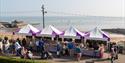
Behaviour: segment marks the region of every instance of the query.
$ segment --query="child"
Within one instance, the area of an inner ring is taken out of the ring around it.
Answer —
[[[27,50],[25,47],[22,47],[21,52],[21,58],[26,58]]]
[[[31,51],[28,51],[26,55],[28,59],[32,59],[33,57],[33,55]]]

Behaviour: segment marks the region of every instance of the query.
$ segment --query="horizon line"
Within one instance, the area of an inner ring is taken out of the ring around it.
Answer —
[[[48,16],[44,16],[47,17],[115,17],[113,18],[117,17],[121,18],[125,18],[125,16],[102,16],[90,15],[80,15],[82,16],[78,15],[78,16],[73,15],[75,16],[71,15],[73,16],[68,15],[66,16],[62,15],[64,16],[56,15],[52,15]],[[40,16],[1,16],[0,14],[0,17],[42,17],[42,15]]]

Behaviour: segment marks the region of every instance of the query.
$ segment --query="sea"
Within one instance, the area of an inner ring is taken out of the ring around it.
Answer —
[[[86,31],[94,29],[96,27],[100,28],[101,29],[105,29],[120,28],[125,29],[125,17],[112,17],[96,16],[45,16],[45,27],[50,26],[48,25],[52,25],[57,28],[61,30],[64,30],[71,26],[75,27],[80,30],[82,31]],[[10,23],[15,20],[20,21],[24,21],[26,23],[31,24],[36,23],[40,23],[36,25],[33,25],[39,29],[42,29],[43,28],[42,24],[43,24],[42,16],[29,16],[31,17],[27,16],[16,16],[18,17],[12,16],[1,16],[0,18],[0,22],[10,22]]]

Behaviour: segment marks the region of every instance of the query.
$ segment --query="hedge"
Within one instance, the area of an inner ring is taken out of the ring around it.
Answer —
[[[38,61],[40,62],[36,61],[27,59],[13,58],[9,57],[0,56],[0,63],[49,63],[45,61]]]

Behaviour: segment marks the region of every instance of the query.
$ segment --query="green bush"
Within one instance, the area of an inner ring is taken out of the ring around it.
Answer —
[[[48,63],[46,62],[39,62],[32,60],[26,59],[22,59],[16,58],[6,57],[0,56],[0,63]]]

